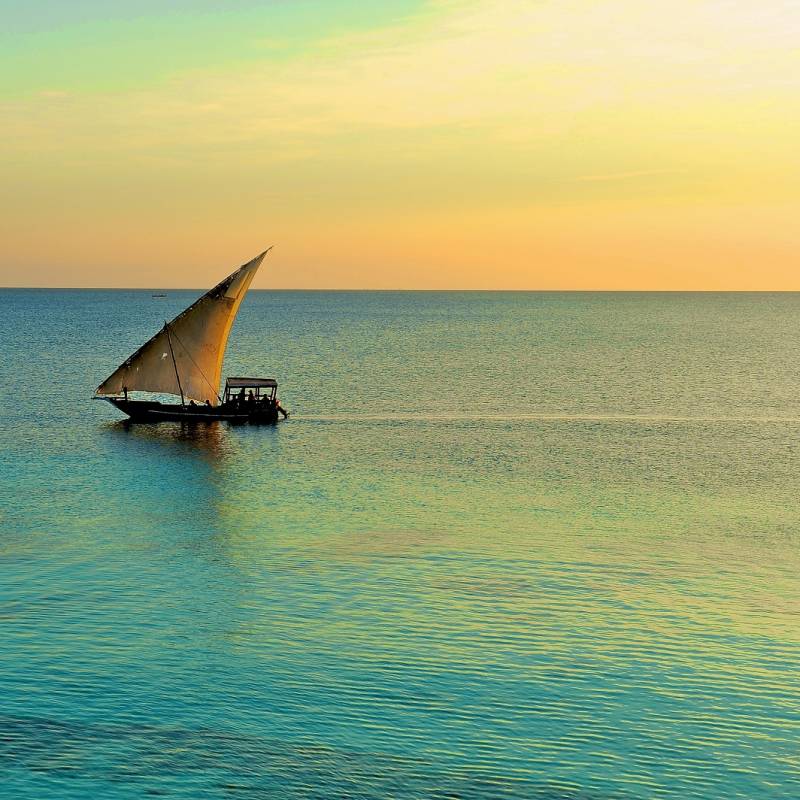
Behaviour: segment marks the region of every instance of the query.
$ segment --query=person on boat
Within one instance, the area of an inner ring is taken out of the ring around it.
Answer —
[[[282,414],[284,419],[288,418],[289,413],[282,407],[278,398],[276,397],[274,401],[275,406],[276,410]]]

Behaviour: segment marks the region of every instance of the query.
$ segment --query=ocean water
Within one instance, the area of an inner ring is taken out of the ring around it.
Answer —
[[[95,386],[197,292],[75,291],[2,290],[0,299],[0,796],[12,798],[506,798],[510,799],[800,798],[800,294],[677,294],[252,292],[243,305],[228,350],[225,373],[276,376],[291,419],[274,427],[125,425],[113,407],[90,399]]]

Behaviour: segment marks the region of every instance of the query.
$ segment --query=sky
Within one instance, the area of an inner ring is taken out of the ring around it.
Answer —
[[[276,245],[254,288],[800,290],[800,0],[381,0],[372,4],[350,0],[136,0],[0,0],[0,286],[208,287],[268,246]]]

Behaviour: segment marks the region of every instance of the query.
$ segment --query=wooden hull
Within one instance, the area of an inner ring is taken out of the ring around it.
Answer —
[[[219,421],[227,421],[233,423],[248,423],[273,424],[278,421],[278,411],[274,408],[259,408],[251,410],[241,410],[223,406],[211,407],[201,405],[197,406],[161,403],[156,401],[130,400],[114,397],[101,398],[106,400],[128,416],[134,422],[150,423],[166,421],[193,422],[201,423]]]

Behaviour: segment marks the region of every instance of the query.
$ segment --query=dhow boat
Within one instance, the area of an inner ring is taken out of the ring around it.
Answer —
[[[215,421],[276,423],[280,414],[285,418],[289,415],[281,406],[277,396],[277,381],[273,378],[228,377],[222,395],[219,391],[223,361],[229,334],[242,301],[269,248],[234,272],[168,323],[116,369],[95,391],[95,398],[106,400],[136,422],[185,421]],[[180,403],[131,396],[138,392],[179,397]]]

